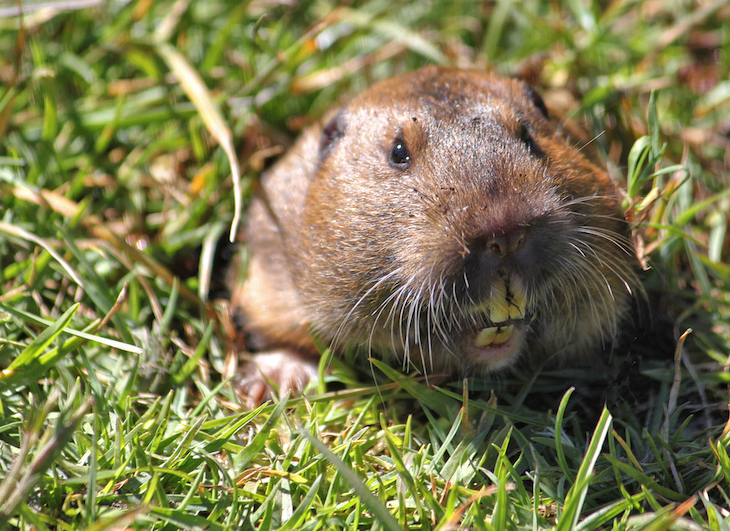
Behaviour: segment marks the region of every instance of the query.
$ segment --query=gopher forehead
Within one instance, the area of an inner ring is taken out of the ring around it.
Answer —
[[[348,112],[359,115],[368,114],[373,122],[396,124],[400,127],[409,128],[409,123],[416,128],[455,125],[461,128],[490,123],[511,126],[528,117],[540,122],[543,117],[531,102],[527,85],[519,81],[472,71],[468,72],[449,68],[431,67],[399,78],[387,80],[376,85],[353,100],[349,106]]]
[[[526,95],[527,86],[518,80],[499,77],[492,74],[439,67],[431,67],[400,77],[380,82],[353,100],[353,105],[384,107],[403,105],[414,107],[424,105],[440,109],[456,109],[480,104],[484,105],[513,104],[517,103],[529,105]]]

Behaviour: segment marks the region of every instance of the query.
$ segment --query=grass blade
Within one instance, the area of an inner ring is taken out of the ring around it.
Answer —
[[[241,197],[240,168],[233,144],[231,132],[223,119],[214,102],[208,89],[198,74],[176,48],[164,42],[158,42],[156,48],[159,54],[177,76],[181,86],[195,106],[209,131],[219,144],[226,154],[231,169],[234,187],[234,216],[231,226],[230,241],[233,242],[237,233],[241,215]]]
[[[325,445],[305,429],[300,426],[300,431],[315,448],[334,466],[337,471],[355,491],[358,497],[362,502],[373,514],[381,525],[388,531],[403,531],[401,526],[378,498],[374,496],[364,483],[360,479],[358,475],[349,467]]]
[[[612,417],[608,410],[604,407],[583,460],[579,468],[573,484],[566,496],[563,510],[556,527],[556,531],[564,531],[576,528],[582,509],[592,478],[593,470],[611,425]]]

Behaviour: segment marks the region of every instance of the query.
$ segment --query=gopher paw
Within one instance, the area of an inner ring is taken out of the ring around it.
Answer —
[[[318,363],[317,358],[301,354],[292,350],[282,349],[282,350],[259,353],[255,354],[250,362],[243,367],[243,372],[240,382],[239,391],[249,406],[253,407],[263,402],[271,397],[276,390],[280,395],[289,391],[294,394],[300,393],[309,382],[317,380],[318,372]]]

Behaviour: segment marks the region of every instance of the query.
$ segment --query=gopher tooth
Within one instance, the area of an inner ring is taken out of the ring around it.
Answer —
[[[481,330],[477,335],[475,341],[475,347],[481,348],[492,344],[498,332],[498,327],[491,327]]]
[[[514,329],[514,325],[508,325],[510,326],[499,327],[496,335],[492,344],[499,345],[506,343],[510,338],[512,334]]]
[[[492,285],[489,299],[474,308],[473,312],[486,313],[491,321],[496,324],[503,323],[509,320],[522,320],[526,318],[526,291],[524,283],[519,277],[515,276],[501,278]]]
[[[489,327],[482,330],[478,333],[474,343],[476,347],[481,348],[492,345],[500,345],[506,343],[510,338],[514,330],[514,325],[508,325],[510,326],[494,327]]]
[[[506,283],[500,281],[495,283],[493,287],[489,303],[489,319],[494,323],[500,323],[506,321],[510,318],[510,305],[507,299],[507,288]]]
[[[510,319],[524,319],[526,314],[526,291],[523,282],[518,278],[513,278],[509,285],[509,289],[507,293],[508,311]]]

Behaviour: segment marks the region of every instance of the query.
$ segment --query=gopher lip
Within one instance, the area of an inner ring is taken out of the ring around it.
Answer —
[[[527,327],[525,320],[504,322],[494,326],[487,327],[473,334],[467,346],[467,355],[473,364],[491,369],[498,369],[508,364],[521,351]]]
[[[478,348],[484,348],[494,346],[499,346],[509,342],[515,332],[515,326],[520,326],[520,323],[510,322],[504,322],[497,325],[485,328],[477,333],[473,341],[474,346]]]

